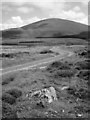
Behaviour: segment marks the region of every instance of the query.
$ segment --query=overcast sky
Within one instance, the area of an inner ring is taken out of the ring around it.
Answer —
[[[2,11],[2,19],[0,19],[0,29],[5,29],[13,27],[18,27],[31,23],[35,22],[39,20],[50,18],[58,18],[71,20],[85,24],[88,24],[88,1],[90,0],[0,0],[0,1],[2,4],[0,6],[0,11]]]

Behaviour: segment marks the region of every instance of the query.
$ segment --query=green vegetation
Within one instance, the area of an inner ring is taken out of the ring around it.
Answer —
[[[66,46],[75,45],[88,45],[88,42],[84,40],[76,38],[39,38],[25,39],[21,38],[23,39],[7,39],[9,40],[6,39],[2,41],[2,44],[8,46],[8,45],[13,46],[11,45],[16,46],[16,45],[19,46],[27,46],[31,47],[38,46],[53,46],[57,45],[55,46],[60,45],[68,45]]]
[[[56,78],[60,78],[61,76],[61,78],[65,77],[69,77],[69,78],[74,76],[75,75],[75,71],[69,70],[61,70],[57,71],[56,74],[55,72],[53,77]]]
[[[13,107],[9,104],[5,102],[2,102],[2,118],[5,119],[13,119],[17,118],[17,115],[15,110],[11,108]]]
[[[89,58],[90,58],[90,54],[89,45],[88,48],[83,51],[78,52],[78,55],[82,57]]]
[[[15,55],[11,54],[7,53],[9,54],[3,53],[1,55],[0,53],[0,57],[5,58],[13,58],[14,56]]]
[[[15,41],[17,39],[22,39],[22,38],[26,39],[29,38],[27,39],[34,38],[76,38],[87,40],[88,38],[88,31],[89,33],[88,28],[89,26],[82,24],[67,20],[57,19],[58,18],[54,18],[52,19],[48,19],[37,22],[24,26],[20,28],[14,28],[6,30],[3,30],[2,32],[2,36],[3,40],[5,39],[10,40],[8,39],[13,39]]]
[[[79,62],[75,63],[75,68],[79,70],[84,69],[82,70],[89,69],[90,69],[89,66],[90,68],[89,62],[88,61],[90,60],[83,60],[81,61],[77,61]]]
[[[6,85],[9,84],[9,83],[14,81],[16,76],[15,74],[11,75],[6,77],[2,76],[2,85]]]
[[[73,87],[67,89],[67,91],[69,94],[74,96],[74,97],[84,100],[82,99],[86,100],[90,100],[90,95],[89,97],[90,91],[87,90],[89,89],[84,89],[82,88],[78,90],[73,86]]]
[[[56,70],[70,70],[71,67],[70,66],[68,63],[64,63],[59,61],[55,61],[57,62],[53,62],[50,66],[47,67],[47,71],[52,72]]]
[[[44,50],[39,53],[42,54],[53,53],[53,51],[49,50]]]
[[[55,78],[68,78],[66,77],[70,78],[74,76],[76,72],[77,71],[73,68],[72,67],[72,63],[71,65],[68,63],[57,61],[59,62],[53,62],[49,67],[48,65],[47,71],[52,74],[50,74],[50,75]]]
[[[86,54],[85,48],[80,48],[80,46],[74,46],[67,48],[66,46],[67,50],[69,50],[74,51],[74,55],[59,61],[56,61],[50,64],[44,69],[39,69],[39,66],[35,69],[25,71],[21,71],[15,74],[6,75],[2,77],[3,95],[2,93],[3,111],[3,118],[8,118],[8,117],[12,118],[16,118],[21,117],[22,119],[31,118],[39,118],[43,116],[45,118],[57,118],[55,117],[62,118],[86,118],[87,120],[89,113],[90,115],[90,95],[90,91],[88,88],[90,84],[89,79],[89,74],[90,74],[89,70],[89,66],[88,64],[90,60],[88,58]],[[31,99],[30,96],[31,91],[38,90],[47,87],[53,86],[55,88],[58,100],[49,105],[44,105],[45,107],[40,106],[40,104],[37,104],[37,100]],[[48,53],[48,49],[41,54]]]
[[[45,118],[85,118],[87,119],[90,114],[90,90],[88,89],[90,85],[89,77],[90,73],[89,69],[90,69],[89,64],[90,60],[89,58],[90,54],[90,50],[85,46],[88,45],[89,38],[88,37],[88,26],[83,24],[78,23],[71,21],[59,19],[54,18],[56,19],[50,19],[44,20],[18,28],[11,29],[5,30],[2,31],[2,39],[3,39],[1,44],[6,45],[5,52],[1,53],[0,54],[0,58],[2,62],[2,66],[3,68],[21,64],[28,62],[31,62],[35,60],[39,60],[50,57],[50,54],[51,54],[55,53],[50,50],[49,50],[52,46],[56,46],[61,47],[61,49],[72,52],[74,52],[74,55],[66,57],[62,60],[53,62],[44,69],[43,70],[37,67],[36,69],[29,70],[25,71],[21,71],[17,73],[13,74],[5,75],[2,76],[2,98],[1,96],[2,104],[2,114],[3,118],[18,118],[20,117],[24,119],[33,117],[36,118],[42,118],[42,116]],[[59,100],[55,101],[51,104],[44,107],[39,106],[40,104],[36,105],[37,101],[32,99],[31,101],[30,96],[31,91],[41,89],[49,86],[53,86],[55,89],[58,99]],[[24,47],[22,48],[16,47],[14,52],[13,53],[12,48],[16,46],[14,45],[22,46]],[[44,49],[45,48],[40,49],[42,45],[42,47],[48,46],[48,47]],[[64,45],[64,47],[63,47],[59,45]],[[7,48],[6,46],[11,45]],[[25,50],[24,46],[27,47]]]
[[[17,89],[13,88],[15,89],[10,89],[7,91],[5,92],[11,95],[16,98],[20,97],[21,95],[22,97],[22,91],[18,89]]]
[[[80,78],[88,81],[89,80],[90,72],[89,70],[80,70],[78,74],[76,75]]]
[[[15,97],[12,96],[12,95],[5,93],[3,93],[2,96],[2,100],[3,102],[13,105],[11,104],[15,104],[16,100]]]

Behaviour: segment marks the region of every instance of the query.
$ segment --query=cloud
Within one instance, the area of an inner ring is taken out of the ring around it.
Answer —
[[[29,9],[25,7],[23,7],[25,4],[31,5],[37,7],[42,10],[47,14],[48,12],[48,15],[51,11],[52,14],[58,14],[58,12],[60,12],[67,6],[65,6],[67,2],[80,2],[84,4],[85,6],[87,4],[89,0],[1,0],[4,2],[9,2],[15,6],[15,5],[20,6],[22,7],[17,10],[21,11],[19,12],[28,13],[29,11]],[[79,12],[79,7],[78,6],[75,8],[77,12],[78,10]]]
[[[88,17],[82,12],[77,12],[73,10],[68,10],[70,11],[62,11],[59,15],[58,13],[55,17],[55,14],[53,17],[53,14],[49,16],[52,17],[64,19],[70,20],[78,22],[85,24],[88,24]]]
[[[39,10],[43,13],[47,15],[51,13],[53,14],[57,14],[57,12],[59,12],[63,10],[65,6],[65,0],[1,0],[4,2],[9,2],[9,4],[13,5],[15,7],[16,6],[20,8],[16,9],[20,12],[25,13],[29,13],[29,12],[33,10],[31,9],[35,9],[34,8]],[[30,9],[29,7],[26,7],[26,5],[30,6],[34,7]]]
[[[79,22],[89,25],[88,17],[86,15],[85,18],[84,18],[79,21],[78,19],[78,23]]]
[[[4,1],[7,2],[8,1],[15,6],[16,5],[20,6],[22,7],[18,8],[18,11],[24,13],[28,13],[29,11],[30,10],[26,7],[23,6],[26,4],[33,6],[34,6],[40,9],[46,14],[57,14],[63,11],[66,6],[67,2],[80,2],[84,4],[88,3],[89,0],[2,0],[4,3]],[[78,5],[75,9],[74,7],[74,10],[79,11],[80,9]],[[31,10],[32,12],[32,9]]]
[[[2,30],[10,28],[16,28],[17,27],[16,24],[12,23],[2,23],[4,24],[0,23],[0,30]]]
[[[19,16],[13,16],[11,19],[6,22],[2,24],[0,24],[0,28],[1,30],[11,28],[15,28],[23,26],[31,23],[36,22],[40,20],[42,20],[36,16],[29,19],[21,20],[23,19]]]
[[[18,25],[19,24],[23,24],[23,21],[21,17],[19,16],[15,16],[14,18],[14,15],[11,19],[11,23],[12,22]]]
[[[82,2],[84,5],[88,5],[89,4],[89,0],[82,0]]]
[[[19,7],[17,10],[22,13],[26,13],[25,14],[33,11],[33,8],[23,7]]]
[[[66,0],[66,2],[80,2],[85,5],[88,5],[89,0]]]
[[[80,7],[79,6],[75,6],[73,9],[74,11],[79,12],[80,11]]]
[[[12,20],[9,20],[9,23],[16,24],[17,27],[21,27],[20,26],[28,24],[41,20],[41,19],[36,16],[34,17],[22,20],[23,19],[19,16],[14,16],[10,19]]]
[[[58,2],[56,1],[62,2],[66,1],[67,2],[81,2],[85,4],[86,4],[90,1],[88,0],[2,0],[2,2],[16,2],[18,4],[22,3],[21,4],[28,2],[37,2],[35,3],[39,2],[43,2],[41,3],[46,2],[54,2],[52,1],[56,2],[54,1]]]
[[[3,23],[2,28],[19,27],[23,25],[24,25],[35,22],[42,19],[39,18],[45,19],[43,18],[51,18],[51,17],[55,18],[59,18],[71,20],[78,22],[85,23],[83,24],[88,24],[88,17],[80,10],[82,10],[80,6],[77,6],[67,11],[65,11],[65,7],[67,7],[67,2],[81,2],[83,6],[84,5],[86,6],[89,0],[2,0],[2,2],[11,2],[6,5],[10,8],[10,6],[8,4],[12,5],[11,10],[13,11],[10,15],[9,20],[8,19]],[[30,13],[31,16],[30,17],[32,16],[35,16],[31,18],[30,19],[29,16],[25,18],[24,17],[26,16],[22,16],[23,15],[19,13],[24,13],[24,15],[27,13]],[[35,12],[35,10],[40,12],[37,15]],[[13,10],[17,10],[17,13],[13,13],[16,12]],[[33,12],[34,9],[34,14],[30,12]],[[12,10],[13,6],[15,8]],[[8,10],[8,14],[10,13]],[[42,14],[43,12],[43,16]],[[23,17],[23,19],[21,18]]]
[[[0,24],[0,29],[1,29],[4,30],[2,29],[14,28],[22,26],[24,23],[24,22],[20,16],[13,16],[11,19],[4,23]]]
[[[55,8],[53,7],[57,8],[58,4],[60,4],[59,8],[62,8],[65,1],[66,0],[2,0],[2,2],[9,2],[14,5],[18,5],[21,6],[25,4],[29,4],[34,5],[42,9],[50,9]],[[56,6],[57,7],[55,7],[55,6]]]

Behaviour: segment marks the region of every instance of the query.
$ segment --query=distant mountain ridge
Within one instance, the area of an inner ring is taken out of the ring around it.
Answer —
[[[15,28],[4,30],[2,32],[2,39],[17,39],[26,38],[24,39],[28,38],[26,39],[31,38],[78,38],[87,40],[88,38],[88,33],[90,33],[89,29],[90,27],[90,26],[79,23],[73,21],[61,19],[53,18],[51,19],[47,19],[43,20],[27,25],[24,26],[19,28]]]

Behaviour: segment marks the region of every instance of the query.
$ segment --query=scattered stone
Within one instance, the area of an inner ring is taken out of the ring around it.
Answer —
[[[63,108],[62,112],[64,113],[65,111]]]
[[[84,115],[82,114],[77,114],[76,117],[82,117]]]
[[[81,114],[76,114],[80,117],[83,115]]]
[[[36,97],[40,99],[41,101],[46,100],[47,100],[48,103],[51,103],[55,100],[57,100],[56,91],[54,87],[51,87],[43,89],[33,92],[32,92],[30,97]]]
[[[70,87],[68,86],[64,86],[59,89],[63,90],[68,89]]]

